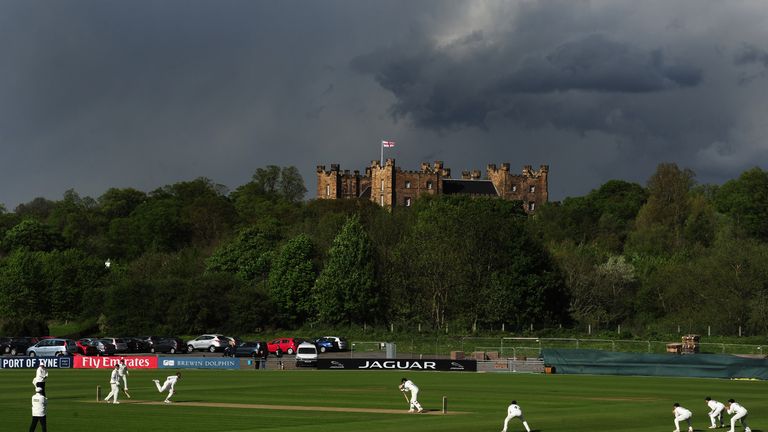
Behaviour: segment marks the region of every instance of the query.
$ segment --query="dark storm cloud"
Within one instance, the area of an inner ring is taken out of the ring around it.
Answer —
[[[594,127],[596,122],[578,112],[571,121],[558,121],[552,117],[553,100],[528,97],[581,91],[583,99],[591,93],[650,93],[695,86],[701,82],[703,73],[698,66],[686,64],[666,64],[663,50],[644,51],[628,43],[611,40],[604,35],[594,34],[563,43],[546,52],[533,54],[517,52],[502,42],[485,44],[483,34],[475,33],[448,46],[424,45],[415,53],[398,46],[355,58],[350,65],[359,72],[373,75],[377,82],[397,98],[391,112],[397,117],[411,117],[417,126],[438,129],[466,126],[486,128],[486,117],[493,112],[498,112],[515,121],[528,126],[550,123],[587,129]],[[472,48],[470,56],[463,56],[453,53],[468,47]],[[607,113],[594,113],[600,115],[602,124]]]
[[[340,163],[344,168],[359,169],[380,156],[380,140],[393,139],[399,144],[384,154],[408,170],[433,157],[458,170],[484,167],[487,163],[550,164],[552,198],[584,193],[613,177],[644,182],[659,162],[674,161],[697,172],[701,181],[722,181],[755,164],[766,164],[768,70],[766,52],[768,10],[763,1],[669,0],[427,0],[347,1],[133,0],[5,0],[0,5],[0,201],[10,209],[37,196],[58,200],[67,188],[95,198],[111,187],[134,187],[148,191],[164,185],[205,176],[232,189],[249,180],[255,169],[270,164],[298,167],[312,192],[316,164]]]

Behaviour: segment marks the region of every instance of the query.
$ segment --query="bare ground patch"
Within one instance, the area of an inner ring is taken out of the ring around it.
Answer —
[[[421,414],[410,413],[406,410],[370,408],[340,407],[307,406],[295,405],[279,405],[257,404],[224,403],[210,402],[173,402],[171,405],[201,407],[233,408],[248,409],[261,409],[278,410],[301,411],[347,412],[354,413],[400,414],[411,415],[444,415],[441,410],[428,410]],[[120,404],[155,405],[167,405],[163,402],[131,399],[120,402]],[[453,411],[448,411],[446,415],[461,414],[467,414],[467,412]],[[101,403],[106,404],[106,402],[87,401],[93,403]]]

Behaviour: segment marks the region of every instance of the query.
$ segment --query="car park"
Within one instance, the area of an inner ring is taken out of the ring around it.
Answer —
[[[191,353],[196,350],[208,351],[212,353],[218,351],[223,351],[228,345],[229,340],[225,336],[218,334],[205,334],[186,342],[187,352]]]
[[[42,356],[56,356],[73,355],[77,353],[77,347],[75,341],[70,339],[56,338],[51,338],[42,340],[26,349],[26,354],[31,357]]]
[[[297,338],[278,338],[268,342],[268,352],[274,354],[276,352],[279,347],[281,351],[290,355],[295,354],[298,346],[305,339]]]
[[[320,352],[323,353],[330,351],[345,351],[349,349],[349,344],[347,340],[343,337],[331,336],[322,336],[324,337],[317,338],[314,342]]]
[[[5,354],[16,355],[20,355],[25,353],[27,348],[33,344],[31,340],[27,338],[20,338],[2,337],[0,340],[0,353]]]
[[[302,342],[297,348],[295,359],[296,365],[297,367],[302,366],[313,366],[317,364],[318,355],[318,351],[316,346],[312,343],[308,342]]]
[[[243,342],[236,347],[234,354],[235,357],[250,357],[257,358],[266,356],[268,352],[266,342],[260,341],[247,341]]]

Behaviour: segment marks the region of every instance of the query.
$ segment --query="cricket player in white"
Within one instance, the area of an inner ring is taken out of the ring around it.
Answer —
[[[513,400],[509,406],[507,412],[508,412],[507,416],[504,421],[502,432],[507,432],[508,424],[511,419],[515,418],[519,418],[522,422],[527,432],[532,432],[528,424],[525,420],[523,416],[522,411],[516,400]]]
[[[739,404],[733,399],[729,399],[726,407],[727,409],[727,413],[732,415],[730,422],[731,426],[729,432],[735,432],[735,424],[736,420],[740,420],[741,424],[745,427],[744,432],[751,432],[751,430],[748,426],[747,421],[747,417],[748,413],[747,409]]]
[[[680,432],[679,422],[683,421],[687,421],[688,427],[688,432],[693,432],[693,427],[692,429],[691,422],[692,412],[680,406],[679,403],[674,403],[673,415],[675,416],[674,422],[676,429],[672,432]]]
[[[111,373],[110,380],[111,392],[103,399],[109,403],[110,403],[109,399],[111,398],[113,399],[111,403],[115,404],[119,404],[118,400],[120,380],[119,369],[119,364],[116,364],[114,368]]]
[[[401,392],[411,392],[410,405],[409,412],[414,412],[416,409],[419,413],[423,413],[424,411],[422,407],[418,401],[418,396],[419,388],[410,380],[406,378],[402,378],[399,387]]]
[[[710,429],[714,429],[718,427],[717,424],[719,421],[719,426],[723,427],[722,413],[725,408],[725,405],[719,401],[713,400],[708,396],[705,399],[707,405],[710,409],[710,412],[708,414],[711,420],[711,424]]]
[[[124,358],[122,358],[118,364],[118,371],[119,375],[122,380],[123,384],[123,390],[125,394],[128,398],[131,398],[130,394],[128,393],[127,376],[129,374],[127,365]]]
[[[177,381],[181,378],[181,372],[178,372],[174,375],[168,376],[162,386],[162,388],[158,380],[153,380],[159,392],[163,393],[162,392],[168,389],[168,394],[164,401],[166,403],[171,404],[171,398],[175,392],[175,385]]]
[[[45,384],[48,376],[48,372],[46,368],[42,362],[40,362],[38,367],[36,371],[36,375],[32,382],[34,387],[42,389],[41,394],[46,397],[45,388]]]

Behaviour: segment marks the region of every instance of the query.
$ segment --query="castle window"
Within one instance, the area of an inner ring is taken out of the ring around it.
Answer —
[[[404,205],[407,207],[410,207],[411,205],[411,199],[410,197],[406,197],[404,201]]]
[[[330,196],[330,185],[326,185],[326,196]]]
[[[529,202],[528,208],[531,212],[535,210],[535,202]]]
[[[385,184],[384,180],[381,180],[380,185],[380,190],[384,192]]]
[[[426,184],[426,188],[428,189],[432,189],[432,183],[431,181],[427,181]]]
[[[410,189],[411,187],[411,183],[410,181],[406,181],[405,183],[405,187],[406,189]]]
[[[514,192],[516,192],[517,188],[516,185],[512,185],[511,187],[511,191]]]
[[[383,206],[384,206],[384,195],[382,195],[384,194],[380,195],[380,205]]]
[[[529,192],[533,193],[534,191],[535,193],[535,185],[534,187],[533,185],[529,187]]]

